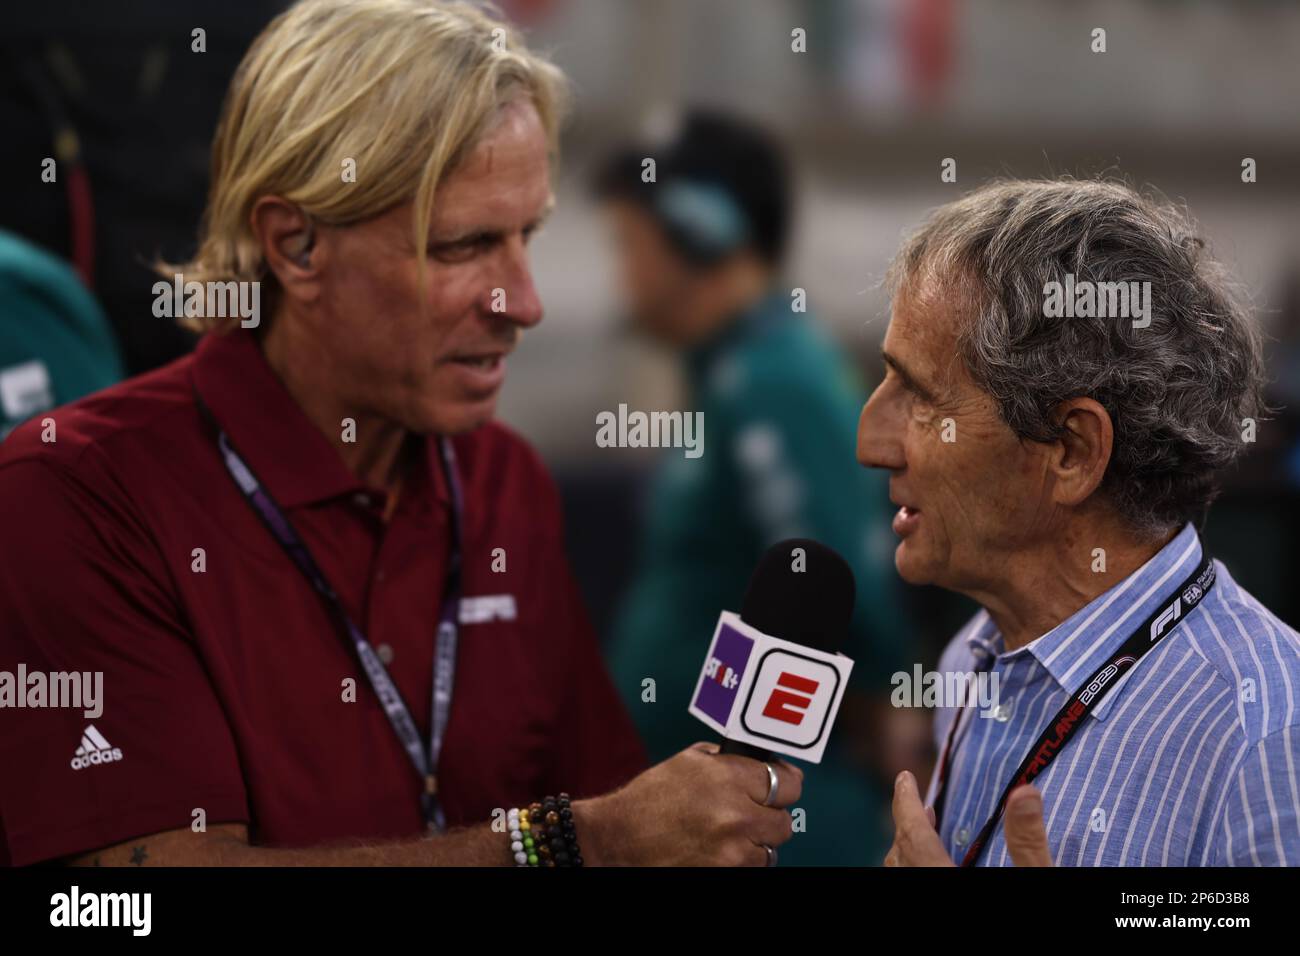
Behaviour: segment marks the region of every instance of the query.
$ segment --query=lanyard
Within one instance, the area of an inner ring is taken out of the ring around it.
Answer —
[[[200,411],[216,432],[218,447],[228,470],[242,494],[317,593],[337,627],[344,642],[353,649],[388,720],[424,783],[421,795],[422,812],[430,830],[445,831],[447,822],[438,796],[438,767],[451,703],[456,663],[461,568],[463,499],[450,440],[439,437],[440,459],[452,502],[451,525],[451,550],[435,641],[429,742],[427,750],[410,712],[394,681],[368,640],[344,610],[336,594],[291,523],[236,450],[196,390],[195,397]]]
[[[1203,553],[1203,560],[1132,633],[1119,648],[1087,678],[1040,734],[1004,789],[992,814],[968,849],[961,862],[962,867],[974,866],[1004,811],[1010,793],[1020,785],[1031,782],[1045,770],[1083,724],[1083,720],[1118,682],[1118,678],[1175,628],[1177,623],[1198,605],[1215,583],[1216,574],[1211,557]],[[940,762],[934,807],[937,830],[941,822],[956,733],[965,709],[971,704],[968,690],[967,702],[953,719]],[[988,670],[991,662],[980,669]]]

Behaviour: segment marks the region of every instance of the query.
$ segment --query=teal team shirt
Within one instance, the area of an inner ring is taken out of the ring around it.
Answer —
[[[97,301],[68,264],[12,233],[0,229],[0,440],[26,419],[113,384],[123,378],[123,369],[114,335]]]
[[[879,696],[889,693],[889,675],[905,668],[907,630],[892,558],[894,544],[886,475],[861,468],[855,457],[857,421],[866,391],[847,358],[810,318],[791,312],[788,297],[776,293],[730,324],[720,337],[687,356],[689,410],[704,413],[704,453],[691,460],[680,449],[665,452],[651,489],[637,574],[616,615],[610,669],[656,762],[712,733],[686,709],[720,610],[738,611],[752,570],[766,546],[788,537],[811,537],[837,550],[853,567],[857,587],[853,631],[845,652],[856,661],[850,689]],[[888,810],[880,784],[846,759],[834,736],[822,764],[803,766],[806,829],[780,851],[783,864],[876,865],[889,846]],[[655,702],[643,702],[643,680],[655,680]]]

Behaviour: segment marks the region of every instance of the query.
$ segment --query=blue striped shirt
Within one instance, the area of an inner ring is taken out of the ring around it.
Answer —
[[[1057,865],[1225,866],[1230,865],[1300,865],[1300,636],[1244,591],[1217,560],[1217,581],[1206,598],[1118,681],[1035,783],[1042,793],[1049,845]],[[939,666],[941,674],[976,671],[991,659],[998,678],[998,707],[986,718],[973,706],[959,725],[939,836],[957,862],[992,812],[1001,792],[1037,737],[1072,694],[1201,561],[1201,546],[1190,523],[1145,565],[1041,637],[1008,654],[988,612],[980,610],[947,646]],[[982,854],[980,865],[1010,865],[1000,822]],[[958,707],[938,710],[934,735],[941,750]],[[936,780],[932,777],[927,803],[933,803]]]

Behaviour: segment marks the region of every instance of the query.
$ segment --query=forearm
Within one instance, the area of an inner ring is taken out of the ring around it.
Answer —
[[[781,760],[767,765],[746,757],[718,754],[716,745],[699,743],[653,767],[615,791],[594,798],[574,800],[570,807],[580,855],[587,866],[648,865],[769,865],[770,848],[784,844],[791,836],[790,806],[800,797],[803,772]],[[509,834],[487,823],[438,836],[383,843],[326,846],[298,849],[251,846],[244,824],[218,824],[201,834],[182,829],[159,833],[80,855],[67,862],[91,866],[506,866],[516,862]],[[776,772],[779,781],[775,795],[770,792],[770,772]]]
[[[512,864],[507,836],[485,825],[455,830],[440,836],[370,844],[346,844],[301,848],[280,848],[249,845],[245,826],[228,824],[213,827],[202,835],[183,829],[151,835],[79,856],[69,861],[73,865],[100,866],[381,866],[487,866]]]

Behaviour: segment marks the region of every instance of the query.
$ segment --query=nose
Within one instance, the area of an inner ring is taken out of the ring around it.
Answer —
[[[530,267],[527,249],[521,237],[513,237],[503,245],[500,273],[496,277],[499,283],[490,291],[488,309],[493,315],[502,317],[517,326],[526,329],[535,326],[541,322],[543,315],[543,307],[535,287]]]
[[[887,382],[882,382],[874,391],[862,409],[858,424],[856,458],[864,467],[900,470],[906,466],[902,439],[904,422],[898,403],[890,398]]]

